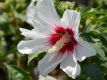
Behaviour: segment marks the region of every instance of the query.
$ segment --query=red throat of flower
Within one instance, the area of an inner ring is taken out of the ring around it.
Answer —
[[[57,27],[54,29],[55,33],[56,34],[50,34],[49,37],[49,43],[48,41],[49,45],[50,47],[51,45],[52,49],[48,50],[48,53],[53,53],[58,51],[60,52],[58,53],[63,55],[67,50],[68,53],[72,53],[74,49],[74,46],[77,45],[77,42],[74,38],[74,32],[72,31],[73,30],[67,27],[65,30],[63,27]]]

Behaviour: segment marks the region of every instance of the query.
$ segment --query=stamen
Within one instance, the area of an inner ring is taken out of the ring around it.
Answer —
[[[65,35],[64,33],[61,39],[60,37],[60,40],[56,42],[56,43],[52,48],[48,50],[48,53],[53,53],[58,51],[63,48],[63,47],[66,43],[70,41],[70,36],[67,31],[66,33],[65,31]]]

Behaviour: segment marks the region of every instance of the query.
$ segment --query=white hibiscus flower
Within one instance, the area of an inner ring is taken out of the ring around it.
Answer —
[[[33,12],[35,11],[34,8],[35,7],[34,2],[38,0],[31,0],[31,2],[29,6],[28,5],[26,13],[27,17],[27,21],[26,19],[27,23],[28,23],[32,25]]]
[[[34,29],[30,30],[22,29],[22,28],[20,29],[22,33],[20,33],[26,37],[30,38],[33,40],[25,41],[21,41],[18,45],[18,51],[23,54],[29,54],[37,52],[44,50],[47,50],[47,53],[42,60],[40,60],[38,64],[38,68],[40,75],[45,76],[47,76],[53,69],[57,67],[58,64],[60,64],[60,68],[70,77],[74,78],[74,79],[79,75],[80,75],[81,70],[80,66],[77,61],[82,61],[87,57],[88,57],[92,56],[96,54],[96,52],[92,46],[88,43],[79,39],[78,32],[79,25],[80,21],[80,13],[76,11],[72,10],[66,10],[63,15],[62,19],[60,19],[57,13],[51,0],[39,0],[37,4],[34,9],[33,18],[32,22],[34,27]]]

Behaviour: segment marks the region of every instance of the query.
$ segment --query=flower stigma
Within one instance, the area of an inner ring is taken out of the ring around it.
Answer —
[[[47,53],[53,53],[58,51],[63,48],[64,45],[70,41],[71,41],[70,37],[72,36],[70,35],[69,35],[67,31],[63,34],[59,33],[59,35],[62,35],[62,38],[59,39],[51,49],[49,49]]]

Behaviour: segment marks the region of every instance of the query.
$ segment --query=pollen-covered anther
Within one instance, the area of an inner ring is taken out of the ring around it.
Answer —
[[[70,41],[70,34],[69,36],[68,32],[64,32],[66,33],[62,36],[63,37],[59,39],[61,40],[58,40],[54,46],[50,49],[49,48],[48,53],[53,53],[58,51],[63,48],[63,47],[66,43]]]

